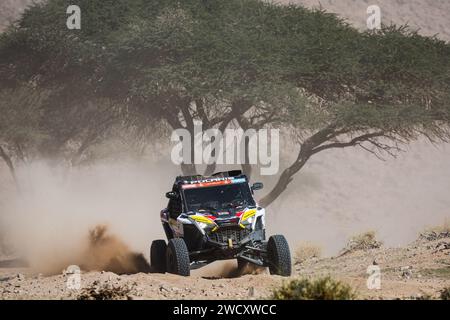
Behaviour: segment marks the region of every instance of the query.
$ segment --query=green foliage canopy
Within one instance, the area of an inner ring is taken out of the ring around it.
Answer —
[[[366,143],[389,153],[391,147],[378,139],[406,142],[422,134],[434,141],[448,139],[448,126],[450,118],[450,45],[436,38],[424,37],[406,27],[386,26],[375,32],[360,32],[333,14],[292,5],[286,6],[255,0],[163,0],[78,0],[82,15],[81,30],[67,30],[66,25],[68,0],[50,0],[30,7],[19,21],[0,37],[0,86],[4,90],[28,85],[48,93],[42,105],[42,127],[58,127],[58,115],[78,115],[78,127],[95,122],[96,117],[109,119],[107,112],[113,118],[133,126],[151,126],[156,121],[164,120],[171,128],[185,127],[192,130],[194,120],[201,120],[206,128],[217,127],[222,130],[234,120],[242,127],[282,126],[294,128],[299,133],[301,149],[297,160],[282,175],[275,197],[283,190],[311,155],[326,149],[358,145],[367,149]],[[61,121],[71,121],[66,117],[61,117]]]
[[[146,107],[139,112],[147,112],[154,117],[165,117],[175,113],[182,103],[190,103],[204,99],[211,105],[228,106],[235,101],[244,101],[254,106],[264,101],[280,111],[287,112],[294,125],[304,129],[318,129],[325,124],[335,122],[342,126],[369,127],[400,127],[409,123],[414,125],[437,120],[448,121],[448,106],[450,79],[450,45],[433,38],[423,37],[403,27],[385,27],[381,32],[359,32],[334,15],[320,11],[313,11],[297,6],[281,6],[254,0],[204,1],[81,0],[82,30],[68,30],[65,26],[66,17],[65,10],[70,1],[62,0],[50,0],[47,4],[35,5],[26,12],[18,24],[0,38],[0,70],[3,85],[13,85],[18,81],[33,81],[54,91],[54,97],[69,102],[102,97],[113,98],[125,104]],[[317,117],[308,117],[308,103],[302,100],[305,96],[315,103],[312,112]]]

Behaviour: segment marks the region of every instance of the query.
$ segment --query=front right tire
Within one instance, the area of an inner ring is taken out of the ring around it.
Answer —
[[[185,243],[182,238],[175,238],[169,240],[166,252],[166,266],[167,272],[175,274],[182,276],[190,276],[190,265],[189,252]]]

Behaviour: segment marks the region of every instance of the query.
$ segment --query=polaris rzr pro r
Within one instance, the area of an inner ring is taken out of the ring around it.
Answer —
[[[167,208],[161,210],[161,221],[168,240],[167,245],[165,240],[156,240],[152,242],[150,253],[151,265],[154,272],[162,273],[167,272],[185,276],[190,275],[190,270],[197,268],[218,260],[237,259],[238,268],[243,268],[248,263],[263,267],[268,267],[271,274],[286,276],[291,275],[291,258],[288,243],[283,235],[275,235],[266,240],[265,229],[265,210],[257,205],[252,194],[263,187],[262,183],[255,183],[250,187],[247,176],[237,170],[217,173],[210,177],[198,176],[180,176],[176,178],[172,191],[165,193],[169,201]]]

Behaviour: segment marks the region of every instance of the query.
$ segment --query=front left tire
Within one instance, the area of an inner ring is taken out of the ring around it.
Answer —
[[[167,272],[175,274],[182,276],[190,276],[190,265],[189,252],[186,245],[185,241],[181,238],[175,238],[169,240],[166,252],[166,268]]]

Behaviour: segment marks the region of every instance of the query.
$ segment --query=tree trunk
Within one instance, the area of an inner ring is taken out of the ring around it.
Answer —
[[[295,162],[289,167],[283,171],[281,175],[274,188],[265,196],[259,201],[259,204],[264,207],[268,206],[276,200],[286,189],[293,179],[293,176],[301,170],[309,159],[314,153],[314,147],[323,143],[326,139],[329,133],[329,128],[324,130],[320,131],[310,137],[302,144],[297,158]]]
[[[288,186],[292,181],[295,174],[303,168],[310,156],[311,155],[306,155],[303,157],[288,168],[284,170],[276,184],[274,188],[265,196],[258,203],[263,207],[268,207],[272,203],[286,190]]]

